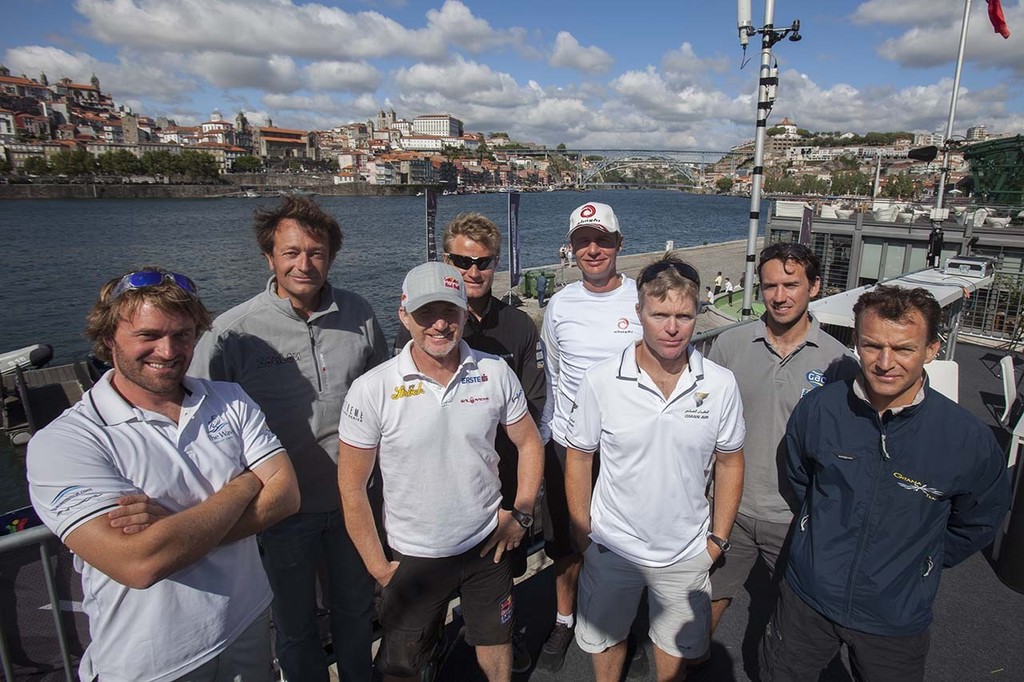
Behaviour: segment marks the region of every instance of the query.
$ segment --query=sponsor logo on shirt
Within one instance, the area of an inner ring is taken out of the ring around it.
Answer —
[[[489,379],[488,375],[484,374],[480,374],[475,376],[468,376],[463,378],[460,383],[463,384],[469,384],[486,383]]]
[[[710,394],[707,392],[696,392],[695,397],[695,403],[698,408],[701,407]]]
[[[710,417],[710,410],[704,409],[697,408],[684,410],[683,419],[708,420]]]
[[[394,388],[394,393],[390,396],[391,400],[399,400],[399,399],[412,397],[424,394],[425,390],[421,381],[416,386],[408,385],[410,386],[401,385]]]
[[[297,362],[299,356],[299,352],[284,354],[277,354],[256,358],[256,369],[265,369],[283,365],[292,364]]]
[[[473,404],[489,401],[489,397],[483,396],[474,396],[470,397],[461,399],[460,403]]]
[[[919,492],[923,494],[929,499],[935,501],[944,493],[936,488],[927,486],[926,484],[906,476],[899,472],[893,472],[893,477],[897,479],[899,486],[907,490],[914,492]]]
[[[520,389],[512,396],[508,403],[510,406],[515,405],[523,399],[524,393],[522,389]]]
[[[232,435],[229,424],[219,415],[213,415],[206,425],[206,430],[211,443],[215,443],[227,439]]]
[[[627,318],[623,317],[618,319],[617,324],[617,328],[615,333],[629,333],[630,322]]]
[[[342,409],[344,415],[348,418],[358,423],[363,423],[363,412],[347,402],[345,402]]]
[[[542,343],[538,341],[536,345],[536,352],[535,356],[537,369],[544,369],[545,366],[543,349],[541,344]]]
[[[90,487],[85,486],[75,485],[63,489],[54,496],[49,505],[50,510],[58,517],[64,516],[73,512],[79,507],[101,496],[101,494]]]

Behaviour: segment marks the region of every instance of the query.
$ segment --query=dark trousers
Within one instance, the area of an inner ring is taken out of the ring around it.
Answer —
[[[871,634],[845,628],[834,623],[809,606],[783,580],[776,609],[766,627],[760,653],[760,669],[762,682],[817,682],[821,671],[838,652],[843,643],[847,645],[854,680],[870,682],[908,682],[924,680],[925,664],[930,641],[930,631],[908,636],[887,636]]]

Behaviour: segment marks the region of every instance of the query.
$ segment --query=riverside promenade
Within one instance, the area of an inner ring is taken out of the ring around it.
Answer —
[[[712,285],[717,272],[722,271],[723,277],[729,277],[737,288],[733,298],[738,302],[742,300],[742,290],[738,289],[739,280],[744,271],[746,252],[746,239],[714,244],[673,249],[672,253],[696,268],[701,278],[701,292],[703,300],[704,287]],[[617,270],[635,279],[644,266],[662,257],[664,252],[651,252],[638,254],[620,253],[617,259]],[[715,307],[698,316],[696,333],[728,325],[738,321]],[[577,281],[581,278],[578,267],[562,267],[556,264],[530,269],[556,273],[556,292],[565,284]],[[529,314],[540,329],[544,311],[539,308],[536,298],[522,298],[523,305],[520,309]],[[509,271],[503,271],[495,274],[492,290],[495,296],[502,297],[509,289]],[[757,252],[761,249],[762,239],[758,240]]]

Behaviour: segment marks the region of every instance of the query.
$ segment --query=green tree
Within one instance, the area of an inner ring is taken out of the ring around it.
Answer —
[[[912,178],[907,173],[901,173],[897,175],[889,177],[883,192],[886,197],[895,198],[904,198],[908,199],[913,198],[916,192],[916,187]]]
[[[0,157],[0,173],[5,175],[11,173],[13,168],[10,162],[4,157]]]
[[[870,193],[872,186],[872,178],[868,175],[859,171],[839,171],[832,174],[831,193],[838,195],[866,195]]]
[[[567,147],[564,143],[559,143],[556,148],[556,151],[562,152],[566,151]]]
[[[811,195],[821,195],[828,194],[830,189],[830,182],[812,174],[804,174],[800,179],[798,184],[800,193]]]
[[[22,169],[26,174],[33,175],[46,175],[50,173],[51,169],[47,159],[41,156],[33,156],[27,158],[22,165]]]
[[[734,179],[728,176],[721,176],[715,183],[716,189],[721,193],[729,193],[732,189],[734,185]]]
[[[785,133],[785,129],[781,127],[777,126],[775,127],[771,127],[766,130],[766,136],[773,137]]]
[[[812,136],[811,132],[806,129],[801,128],[797,128],[797,134],[802,137],[807,138],[812,137]]]
[[[254,156],[243,156],[234,160],[232,167],[233,172],[251,173],[258,172],[262,169],[262,163],[260,159]]]
[[[140,159],[127,150],[117,150],[101,154],[96,160],[100,170],[105,174],[125,176],[135,175],[143,172],[143,165]]]
[[[96,170],[96,163],[94,157],[84,150],[76,150],[72,151],[62,150],[51,156],[50,163],[54,173],[60,175],[77,176],[90,175]]]
[[[185,150],[178,156],[180,172],[185,175],[189,176],[193,179],[216,179],[219,175],[219,165],[215,157],[211,154],[207,152],[198,152],[190,150]]]

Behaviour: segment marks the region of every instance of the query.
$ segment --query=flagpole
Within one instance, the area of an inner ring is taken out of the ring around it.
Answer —
[[[952,146],[951,142],[953,134],[966,41],[969,23],[969,16],[972,0],[965,0],[961,31],[956,63],[952,93],[946,130],[943,146],[943,158],[939,184],[936,194],[935,210],[932,215],[932,223],[939,224],[945,217],[945,211],[943,211],[943,204]]]

